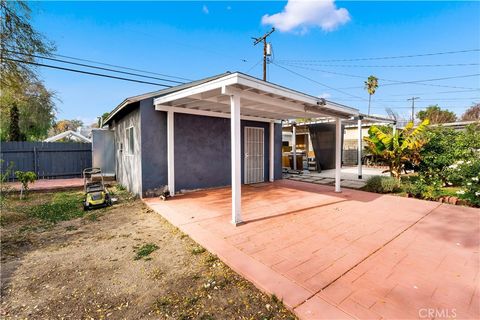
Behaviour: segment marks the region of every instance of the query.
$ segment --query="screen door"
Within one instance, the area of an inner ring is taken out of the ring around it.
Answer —
[[[264,128],[250,127],[244,127],[244,183],[248,184],[264,182]]]

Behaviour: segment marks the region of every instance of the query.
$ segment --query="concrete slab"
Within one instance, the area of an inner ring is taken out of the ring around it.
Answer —
[[[340,194],[334,192],[332,187],[309,183],[284,180],[255,187],[242,185],[242,205],[245,224],[235,227],[230,222],[230,188],[225,188],[195,192],[163,202],[157,199],[145,199],[145,203],[219,257],[227,264],[262,290],[276,295],[302,319],[331,319],[336,318],[381,319],[421,318],[423,312],[454,312],[464,318],[480,318],[478,298],[479,294],[480,210],[392,196],[375,194],[346,189]]]

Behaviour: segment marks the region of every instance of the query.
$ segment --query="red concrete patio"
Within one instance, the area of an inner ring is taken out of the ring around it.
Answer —
[[[242,186],[242,213],[245,224],[236,227],[231,224],[231,196],[229,188],[199,191],[179,196],[164,202],[157,199],[145,199],[146,204],[159,213],[221,259],[233,269],[264,291],[277,296],[302,319],[408,319],[412,318],[439,319],[443,318],[476,319],[480,317],[479,253],[480,249],[480,210],[406,198],[368,193],[354,190],[345,190],[340,194],[333,192],[333,187],[284,180],[255,186]]]

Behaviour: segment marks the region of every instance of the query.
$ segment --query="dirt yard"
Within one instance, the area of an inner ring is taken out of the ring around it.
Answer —
[[[115,189],[115,193],[120,202],[112,207],[84,213],[80,205],[81,193],[73,191],[62,193],[32,193],[27,200],[19,200],[16,195],[2,201],[1,226],[1,318],[58,319],[288,319],[295,318],[276,298],[265,295],[157,214],[151,211],[124,191]]]

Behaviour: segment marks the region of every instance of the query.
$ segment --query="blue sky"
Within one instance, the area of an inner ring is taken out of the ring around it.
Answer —
[[[381,79],[410,81],[479,74],[480,51],[399,59],[321,62],[311,60],[329,60],[408,55],[475,49],[480,49],[480,2],[335,2],[328,8],[316,8],[318,15],[307,9],[293,9],[291,14],[272,17],[285,9],[287,1],[251,2],[199,2],[32,2],[32,24],[57,46],[57,54],[93,60],[192,79],[196,79],[227,71],[242,71],[261,78],[261,47],[252,45],[251,37],[261,35],[274,24],[279,28],[270,38],[274,51],[274,64],[269,65],[268,80],[285,86],[361,109],[366,113],[368,96],[363,87],[363,82],[371,73]],[[48,88],[56,91],[60,100],[58,118],[77,118],[91,123],[99,115],[112,109],[126,97],[155,90],[159,87],[41,68],[40,72]],[[461,78],[412,84],[381,86],[390,82],[381,80],[372,103],[372,113],[385,115],[385,107],[391,107],[402,116],[408,116],[410,102],[405,100],[413,95],[421,98],[415,104],[420,108],[436,103],[459,114],[474,102],[480,102],[480,76]],[[469,66],[397,67],[390,66],[463,64],[477,63]],[[286,68],[316,81],[307,80],[280,67]],[[333,27],[326,24],[333,19]]]

